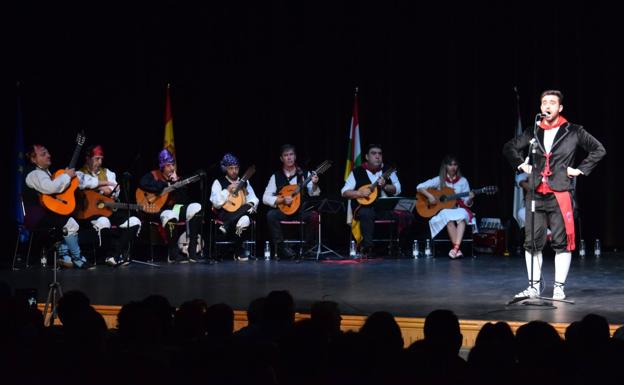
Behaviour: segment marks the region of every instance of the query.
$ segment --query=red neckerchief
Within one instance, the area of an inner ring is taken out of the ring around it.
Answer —
[[[460,198],[456,200],[457,204],[457,206],[462,208],[467,211],[467,212],[469,216],[469,220],[468,222],[472,221],[474,214],[461,198]],[[450,178],[448,174],[447,175],[445,179],[446,183],[454,184],[458,182],[461,178],[460,176],[456,174],[453,178]]]
[[[367,170],[374,174],[382,170],[382,167],[376,170],[372,169],[369,165],[368,162],[363,162],[361,166],[366,170]]]
[[[560,114],[551,126],[544,118],[540,122],[539,127],[545,130],[548,130],[557,128],[567,122],[567,119],[561,115]]]
[[[453,184],[457,183],[461,178],[460,176],[456,174],[454,178],[453,176],[452,180],[447,173],[445,180],[447,182]]]

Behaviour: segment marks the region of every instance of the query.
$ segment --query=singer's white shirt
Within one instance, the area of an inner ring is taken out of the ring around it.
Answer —
[[[545,130],[544,131],[544,148],[546,152],[546,153],[550,153],[554,142],[554,139],[559,129],[559,127],[551,129]]]

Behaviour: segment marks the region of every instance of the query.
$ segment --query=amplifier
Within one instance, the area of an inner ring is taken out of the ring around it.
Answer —
[[[503,255],[505,248],[505,231],[502,229],[489,229],[482,229],[477,233],[473,234],[473,244],[475,252],[499,255]]]

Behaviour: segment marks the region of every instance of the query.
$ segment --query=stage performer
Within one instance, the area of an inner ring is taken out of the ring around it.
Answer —
[[[198,243],[201,245],[199,236],[203,217],[201,203],[191,201],[186,192],[186,186],[170,191],[167,200],[160,213],[159,218],[164,229],[169,250],[168,255],[174,259],[168,261],[181,263],[196,262]],[[159,169],[151,171],[143,176],[140,181],[140,188],[147,192],[159,194],[166,188],[182,180],[177,173],[177,165],[174,156],[165,148],[159,153]],[[178,242],[180,237],[188,238],[188,254],[183,254],[179,249]],[[186,229],[180,229],[175,225],[182,217],[187,223]]]
[[[301,184],[311,175],[311,179],[302,191],[304,196],[311,197],[319,196],[321,192],[319,185],[319,176],[311,174],[296,164],[296,151],[295,146],[286,143],[280,147],[280,160],[282,164],[279,170],[274,173],[270,178],[263,194],[263,203],[270,207],[267,213],[267,220],[272,240],[277,249],[277,258],[294,258],[297,254],[285,243],[280,221],[302,220],[308,224],[306,234],[309,253],[315,248],[315,244],[318,234],[318,211],[308,210],[304,207],[299,207],[295,213],[287,215],[277,207],[282,204],[290,205],[293,200],[290,196],[282,196],[278,194],[284,186]]]
[[[124,262],[125,255],[133,238],[137,236],[141,223],[138,217],[128,214],[128,210],[119,209],[114,211],[108,216],[97,216],[83,219],[94,228],[97,237],[96,241],[104,251],[106,263],[111,266],[115,266]],[[76,174],[79,180],[79,189],[92,192],[84,198],[89,200],[98,199],[100,195],[118,200],[120,195],[121,186],[117,182],[115,173],[110,169],[103,167],[104,153],[102,145],[93,145],[86,149],[85,164]],[[87,237],[94,234],[90,231],[84,231]],[[80,228],[88,228],[87,225]],[[79,239],[83,240],[82,234]]]
[[[563,107],[563,94],[557,90],[547,90],[540,95],[540,106],[541,114],[536,129],[528,128],[519,136],[507,142],[503,148],[503,153],[513,167],[530,175],[529,184],[531,189],[535,188],[535,216],[532,221],[531,202],[531,194],[526,194],[525,202],[526,212],[524,249],[529,283],[527,288],[516,295],[515,299],[533,298],[540,295],[543,287],[541,274],[542,258],[542,250],[546,241],[546,227],[550,228],[552,235],[551,245],[555,253],[555,278],[552,298],[562,300],[566,298],[564,288],[571,261],[571,253],[575,248],[573,178],[582,175],[588,175],[606,153],[604,146],[580,125],[570,123],[561,114]],[[575,168],[575,152],[580,148],[589,153]],[[534,156],[535,166],[530,166],[530,161],[521,156],[528,150],[535,150]],[[531,260],[533,254],[533,274],[531,274]],[[535,242],[534,249],[531,243],[532,234]]]
[[[377,183],[380,198],[399,196],[401,192],[401,185],[396,171],[391,170],[390,166],[383,164],[383,152],[381,144],[369,144],[364,155],[365,161],[361,166],[352,170],[341,189],[341,193],[344,198],[351,199],[354,220],[358,221],[361,233],[361,240],[359,244],[359,250],[362,257],[366,258],[371,256],[373,252],[374,221],[381,219],[394,219],[397,224],[397,229],[402,247],[405,252],[408,230],[413,221],[413,216],[411,212],[395,210],[380,210],[375,208],[375,203],[364,205],[359,203],[356,199],[369,197],[372,192],[371,188],[362,188]],[[385,172],[390,172],[386,179],[382,176]]]
[[[240,261],[247,261],[249,257],[249,251],[244,248],[242,236],[243,231],[249,227],[251,223],[251,216],[255,214],[259,201],[249,181],[242,181],[239,175],[240,167],[240,163],[238,158],[232,154],[226,153],[221,160],[220,164],[223,175],[214,180],[211,190],[210,200],[216,212],[216,217],[224,223],[219,227],[219,231],[233,239],[235,244],[234,257]],[[233,211],[224,209],[224,205],[231,204],[232,194],[239,188],[238,194],[243,194],[242,205]],[[238,186],[242,183],[242,187]]]
[[[473,205],[474,193],[471,192],[468,180],[462,175],[457,158],[451,155],[446,155],[442,161],[439,171],[439,175],[435,177],[417,185],[417,191],[425,195],[428,200],[431,204],[437,203],[436,197],[426,190],[429,189],[441,189],[445,187],[449,187],[457,193],[462,193],[469,192],[468,196],[456,200],[456,207],[441,210],[428,221],[432,239],[443,229],[446,227],[449,237],[453,246],[448,254],[451,259],[461,258],[463,254],[460,247],[467,224],[476,226],[476,221],[474,215],[470,209]]]
[[[42,145],[36,144],[27,149],[26,157],[31,161],[26,171],[25,184],[27,186],[22,195],[25,212],[25,223],[28,228],[48,228],[56,230],[55,236],[61,240],[57,246],[59,264],[63,267],[69,268],[73,267],[82,268],[89,267],[81,252],[78,239],[79,224],[72,216],[58,214],[46,208],[39,199],[42,194],[56,194],[61,193],[68,189],[77,172],[72,168],[65,169],[64,173],[53,179],[49,169],[51,165],[51,153]]]

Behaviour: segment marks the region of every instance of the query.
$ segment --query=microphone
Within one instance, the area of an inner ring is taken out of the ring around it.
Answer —
[[[131,178],[132,176],[132,174],[130,172],[126,171],[127,172],[123,172],[122,175],[125,178]]]
[[[546,112],[548,113],[538,113],[537,116],[539,119],[545,118],[549,118],[551,116],[550,113]]]

